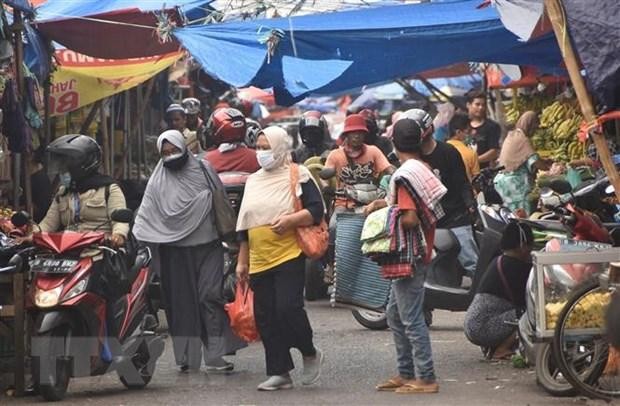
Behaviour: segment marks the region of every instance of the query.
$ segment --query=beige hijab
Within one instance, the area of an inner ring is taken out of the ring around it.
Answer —
[[[245,186],[244,194],[237,222],[237,230],[241,231],[272,224],[280,216],[294,212],[294,201],[291,189],[291,160],[292,140],[285,130],[279,127],[271,126],[261,131],[266,137],[274,154],[278,166],[270,170],[261,169],[257,172],[249,176]],[[301,184],[311,179],[311,173],[304,167],[299,165],[299,179],[296,189],[297,196],[301,196]]]
[[[535,152],[529,139],[533,134],[538,125],[538,118],[535,112],[531,111],[527,111],[520,117],[515,126],[515,130],[509,132],[502,146],[499,158],[499,164],[504,167],[506,171],[510,172],[516,170],[528,160]]]

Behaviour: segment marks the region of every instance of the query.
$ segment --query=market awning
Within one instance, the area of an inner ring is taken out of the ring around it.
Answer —
[[[273,88],[278,104],[289,105],[311,93],[328,94],[361,86],[390,80],[465,61],[492,62],[542,66],[547,70],[560,69],[561,56],[551,35],[524,43],[502,25],[495,8],[476,9],[481,0],[463,0],[452,2],[411,4],[370,8],[289,18],[236,22],[179,28],[172,32],[210,75],[238,87],[253,85],[262,88]]]
[[[210,0],[173,0],[169,1],[129,0],[82,0],[78,1],[48,0],[36,10],[36,27],[48,38],[55,41],[72,50],[86,55],[108,59],[121,59],[152,56],[178,51],[179,43],[173,38],[165,39],[165,31],[174,25],[180,26],[204,17],[213,11],[209,6]],[[158,23],[163,19],[166,23],[158,29]]]
[[[572,0],[563,0],[568,26],[568,31],[580,60],[586,72],[586,76],[589,87],[603,105],[600,110],[615,109],[620,108],[620,45],[620,30],[618,26],[620,22],[620,8],[617,0],[600,0],[594,1]],[[536,37],[536,31],[531,27],[540,26],[543,13],[543,0],[493,0],[497,6],[503,21],[508,29],[525,39]],[[551,30],[551,25],[547,23],[547,29]]]

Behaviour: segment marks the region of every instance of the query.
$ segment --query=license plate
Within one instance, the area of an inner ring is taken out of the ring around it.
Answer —
[[[78,260],[66,259],[35,258],[30,262],[30,267],[33,272],[63,274],[72,272],[75,267],[78,263]]]

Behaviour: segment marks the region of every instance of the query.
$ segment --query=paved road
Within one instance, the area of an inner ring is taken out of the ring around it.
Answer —
[[[235,360],[236,372],[227,376],[207,375],[203,372],[186,375],[177,374],[169,344],[158,364],[155,376],[147,389],[140,391],[126,391],[113,373],[103,377],[73,380],[66,401],[56,404],[83,405],[300,405],[340,404],[345,405],[394,405],[401,404],[450,405],[597,405],[602,403],[576,398],[563,399],[550,397],[536,386],[533,370],[514,369],[508,362],[492,363],[482,361],[480,351],[466,341],[462,331],[463,314],[436,311],[431,335],[435,362],[440,384],[440,393],[432,395],[402,395],[391,393],[379,393],[374,390],[375,383],[394,374],[394,346],[389,331],[369,331],[360,326],[346,309],[332,309],[327,302],[314,302],[308,307],[318,344],[326,354],[324,370],[320,383],[312,387],[297,387],[292,390],[273,393],[257,392],[254,387],[264,379],[263,351],[261,344],[255,344],[239,353]],[[41,403],[37,398],[9,399],[0,397],[0,404],[26,404]],[[295,351],[295,363],[300,366],[300,355]],[[299,371],[294,371],[293,378],[299,378]]]

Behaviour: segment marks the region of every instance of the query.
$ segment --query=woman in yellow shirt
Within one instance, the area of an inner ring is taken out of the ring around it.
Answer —
[[[257,159],[262,169],[250,176],[247,181],[238,219],[237,226],[241,242],[237,268],[238,283],[249,283],[254,292],[254,309],[257,327],[264,346],[268,379],[258,386],[258,390],[272,391],[292,388],[292,382],[289,372],[295,368],[289,350],[296,347],[302,353],[304,366],[302,384],[307,385],[315,383],[319,378],[323,355],[313,344],[313,333],[304,306],[303,294],[305,275],[305,257],[297,242],[295,228],[319,223],[324,215],[323,201],[318,187],[305,167],[299,166],[299,182],[296,186],[296,194],[302,201],[303,209],[295,213],[291,182],[291,159],[292,141],[286,131],[278,127],[268,127],[256,138]]]

